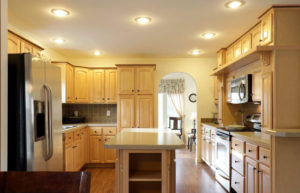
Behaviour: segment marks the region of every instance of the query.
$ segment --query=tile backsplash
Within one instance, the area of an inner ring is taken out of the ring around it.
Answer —
[[[86,122],[90,122],[109,123],[116,123],[117,121],[117,105],[115,104],[64,104],[62,105],[63,117],[67,117],[74,116],[74,111],[78,111],[78,116],[86,118]],[[110,112],[110,116],[107,116],[107,111],[109,110]]]

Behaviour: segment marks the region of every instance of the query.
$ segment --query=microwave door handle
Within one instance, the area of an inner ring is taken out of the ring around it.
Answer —
[[[240,83],[239,88],[238,94],[241,101],[244,99],[245,99],[246,95],[245,93],[243,99],[241,96],[241,88],[245,85],[242,83]]]

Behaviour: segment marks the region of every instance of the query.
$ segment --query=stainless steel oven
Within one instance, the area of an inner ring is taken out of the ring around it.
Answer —
[[[239,104],[243,103],[252,102],[252,75],[250,74],[243,76],[233,79],[231,83],[231,103],[235,104]]]
[[[229,193],[230,189],[230,142],[230,135],[225,132],[224,132],[217,130],[216,137],[216,179]]]

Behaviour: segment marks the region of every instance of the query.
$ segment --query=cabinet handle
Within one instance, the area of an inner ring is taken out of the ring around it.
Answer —
[[[76,148],[78,146],[74,146],[71,148]]]
[[[105,100],[105,98],[102,98],[102,100]]]
[[[137,91],[138,92],[140,92],[139,88]]]
[[[97,131],[94,131],[94,133],[97,133]]]
[[[134,90],[131,91],[134,92]]]
[[[238,144],[234,144],[234,146],[238,146]]]
[[[234,182],[234,184],[239,184],[239,182]]]
[[[107,100],[110,100],[110,98],[107,98]]]
[[[256,170],[258,168],[253,168],[253,170]]]
[[[268,157],[267,156],[263,156],[263,159],[267,159]]]
[[[259,42],[262,42],[264,40],[260,39]]]
[[[77,97],[74,98],[77,100]]]
[[[100,138],[99,141],[102,141]]]
[[[109,129],[109,133],[112,133],[111,129],[110,131]]]
[[[248,152],[252,152],[253,151],[249,149]]]
[[[237,160],[233,161],[236,163],[239,163],[239,161]]]
[[[72,139],[72,137],[69,137],[69,139]]]

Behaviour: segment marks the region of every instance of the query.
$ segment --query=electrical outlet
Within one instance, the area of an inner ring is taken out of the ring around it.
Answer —
[[[108,117],[109,117],[111,112],[109,111],[111,110],[107,110],[106,115]]]

